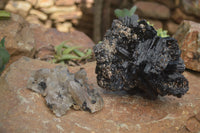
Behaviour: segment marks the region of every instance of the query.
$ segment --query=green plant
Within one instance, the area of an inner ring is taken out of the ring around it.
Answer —
[[[166,33],[169,31],[165,30],[164,30],[161,28],[157,29],[156,28],[157,34],[157,36],[164,37],[168,37],[170,36]],[[151,24],[148,20],[147,23],[147,24],[151,26],[155,26],[152,24]]]
[[[120,18],[118,17],[132,16],[135,12],[137,8],[137,6],[133,6],[130,10],[126,9],[120,10],[121,9],[116,9],[114,12],[117,17]],[[169,32],[167,30],[163,30],[161,27],[160,29],[156,29],[157,33],[157,36],[164,37],[168,37],[170,36],[166,33]],[[154,25],[152,24],[151,24],[148,20],[147,22],[148,24],[152,26]]]
[[[87,59],[89,59],[93,56],[90,55],[92,55],[92,51],[91,49],[87,49],[83,52],[77,49],[81,47],[77,46],[70,46],[66,45],[66,41],[63,42],[59,45],[54,47],[56,48],[55,49],[56,55],[55,55],[53,60],[51,61],[54,63],[64,63],[66,61],[72,60],[79,61]]]
[[[117,17],[120,18],[118,17],[132,16],[135,12],[137,8],[136,6],[133,6],[130,10],[126,9],[127,8],[120,10],[121,9],[116,9],[114,12]]]
[[[0,19],[9,19],[11,16],[12,15],[8,12],[3,10],[0,10]]]
[[[154,26],[154,24],[152,24],[148,21],[147,20],[147,24],[151,26]]]
[[[164,37],[168,37],[170,36],[166,33],[169,31],[165,30],[162,30],[164,29],[160,28],[158,29],[157,30],[157,36]]]
[[[3,38],[0,42],[0,75],[1,73],[5,68],[5,66],[8,62],[10,57],[10,55],[6,49],[5,46],[5,38]]]
[[[168,37],[170,36],[166,33],[169,31],[165,30],[164,30],[161,28],[157,29],[156,28],[157,34],[157,36],[164,37]],[[155,26],[152,24],[151,24],[148,20],[147,23],[147,24],[151,26]]]

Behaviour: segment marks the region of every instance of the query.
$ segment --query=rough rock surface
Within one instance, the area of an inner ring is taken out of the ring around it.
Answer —
[[[173,8],[178,7],[179,3],[179,2],[176,1],[178,0],[153,0],[155,1],[163,4],[170,8],[171,9],[175,9]]]
[[[10,63],[15,61],[21,57],[24,56],[33,57],[35,52],[35,41],[33,32],[31,31],[29,23],[25,21],[22,17],[18,15],[12,14],[11,17],[11,19],[7,20],[1,20],[0,23],[0,34],[1,40],[4,36],[5,38],[5,46],[11,56]]]
[[[82,16],[82,12],[78,11],[74,11],[76,12],[70,12],[72,13],[66,12],[57,12],[53,13],[50,17],[51,19],[56,21],[57,22],[65,22],[67,20],[76,19],[80,19]]]
[[[34,15],[38,17],[40,19],[44,21],[47,20],[48,16],[42,12],[38,10],[32,9],[30,11],[30,15]]]
[[[199,6],[200,0],[181,0],[181,4],[182,8],[185,12],[186,13],[191,15],[195,15],[199,17],[200,17],[200,10]]]
[[[179,24],[184,20],[193,20],[197,21],[197,19],[193,16],[189,16],[185,14],[178,8],[176,9],[172,12],[172,16],[171,16],[173,20],[174,21]]]
[[[88,82],[87,75],[86,71],[84,69],[80,69],[78,72],[74,73],[70,73],[66,66],[57,66],[56,68],[52,69],[45,68],[34,71],[28,81],[27,88],[32,90],[38,93],[43,95],[45,98],[47,106],[55,113],[55,115],[59,117],[65,114],[72,107],[77,110],[81,109],[93,113],[98,111],[102,109],[103,105],[103,100],[96,89],[91,87],[90,86],[87,82]]]
[[[58,45],[64,41],[67,41],[67,45],[72,46],[81,46],[82,49],[91,48],[94,46],[94,42],[86,35],[82,32],[75,30],[71,32],[68,33],[60,32],[54,28],[46,29],[40,26],[36,25],[31,25],[30,27],[34,34],[35,41],[36,47],[36,52],[35,57],[41,59],[45,59],[49,57],[50,56],[54,55],[54,52],[52,52],[54,46]]]
[[[21,16],[14,14],[12,14],[11,19],[7,20],[1,20],[0,23],[0,34],[1,40],[4,36],[6,40],[5,44],[6,48],[10,54],[11,56],[9,63],[11,63],[23,56],[31,57],[31,58],[35,57],[41,59],[45,59],[53,56],[54,55],[53,46],[54,46],[58,45],[64,41],[67,41],[67,45],[72,46],[80,46],[83,48],[81,49],[91,48],[94,46],[94,42],[86,35],[82,32],[75,30],[71,32],[67,33],[60,32],[54,28],[51,28],[47,29],[41,26],[34,24],[30,24],[24,20]],[[35,16],[29,16],[28,18],[31,22],[36,21],[36,23],[41,22],[38,20],[40,19]]]
[[[76,10],[76,6],[70,6],[66,8],[67,7],[59,6],[54,6],[47,8],[43,8],[41,9],[44,13],[49,14],[55,13],[58,12],[68,12],[69,15],[71,12],[75,12]]]
[[[14,14],[12,14],[11,19],[7,20],[1,20],[0,23],[0,38],[1,40],[4,36],[5,38],[5,44],[6,48],[10,54],[11,56],[10,60],[8,65],[17,60],[21,57],[24,56],[31,57],[31,58],[35,57],[41,59],[46,59],[50,58],[55,54],[53,50],[54,50],[54,46],[58,45],[64,41],[67,41],[67,45],[72,46],[80,46],[83,48],[81,49],[91,48],[94,46],[94,42],[86,35],[82,32],[75,30],[71,32],[67,33],[60,32],[54,28],[47,29],[38,25],[34,24],[30,24],[24,20],[21,16]],[[38,20],[40,19],[35,16],[34,16],[29,19],[33,22],[34,21],[41,22]]]
[[[168,32],[171,36],[172,35],[177,31],[179,25],[175,23],[172,21],[168,21],[166,24],[167,30],[168,28]]]
[[[39,0],[24,0],[28,2],[34,7],[37,5],[38,1]]]
[[[170,15],[170,9],[165,6],[164,5],[152,2],[138,1],[140,2],[136,2],[135,4],[137,7],[136,14],[140,15],[139,16],[158,19],[169,19]]]
[[[56,0],[55,3],[55,5],[62,6],[69,6],[74,4],[75,2],[75,0]]]
[[[70,32],[70,31],[72,28],[72,24],[68,22],[63,22],[65,23],[57,23],[56,25],[56,29],[61,32]]]
[[[9,1],[6,6],[5,8],[6,10],[11,12],[14,13],[20,14],[21,16],[26,17],[28,13],[31,8],[31,4],[29,2],[23,1]]]
[[[184,72],[185,66],[182,59],[180,57],[180,51],[176,40],[170,37],[162,38],[158,36],[156,30],[151,26],[149,26],[145,20],[138,21],[138,16],[134,15],[130,17],[119,18],[113,21],[112,26],[106,33],[103,39],[103,41],[96,45],[95,44],[94,50],[97,62],[96,70],[98,83],[103,88],[115,91],[120,90],[125,90],[131,93],[140,92],[145,95],[149,98],[154,99],[159,95],[163,96],[167,95],[171,95],[175,96],[180,97],[186,93],[189,90],[187,78],[180,74]]]
[[[14,133],[41,132],[46,133],[50,132],[57,133],[57,132],[62,133],[72,132],[79,133],[93,133],[91,132],[100,133],[106,132],[115,133],[119,132],[122,133],[146,133],[150,132],[155,133],[197,133],[200,129],[200,85],[200,74],[192,72],[184,72],[185,77],[187,77],[190,83],[190,89],[183,98],[179,99],[171,96],[161,97],[154,101],[144,99],[138,96],[121,95],[105,93],[102,95],[104,100],[104,108],[100,111],[93,114],[83,111],[75,111],[71,110],[67,114],[60,118],[57,117],[46,107],[44,98],[40,95],[27,89],[27,81],[30,76],[32,71],[44,68],[55,68],[55,64],[51,64],[42,61],[25,58],[21,58],[20,60],[14,63],[6,70],[7,72],[3,74],[0,80],[0,132],[5,133]],[[96,61],[82,66],[81,67],[85,68],[88,76],[89,83],[93,83],[97,88],[95,71]],[[75,72],[81,68],[79,67],[69,67],[70,72]]]
[[[54,0],[38,0],[37,5],[36,6],[41,8],[44,7],[49,7],[54,5]]]
[[[179,44],[179,46],[181,50],[182,51],[181,56],[183,59],[186,66],[186,68],[196,71],[200,72],[200,24],[190,21],[185,21],[187,20],[183,21],[174,35],[174,38],[176,38]]]

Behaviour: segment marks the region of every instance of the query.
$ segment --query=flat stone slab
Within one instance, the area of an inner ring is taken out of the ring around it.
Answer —
[[[102,110],[96,113],[92,114],[88,112],[71,110],[65,115],[59,118],[54,115],[45,104],[44,98],[40,95],[27,89],[27,81],[32,71],[42,68],[53,68],[57,65],[37,60],[31,59],[23,56],[21,59],[11,65],[3,74],[0,80],[0,132],[5,133],[25,133],[29,132],[46,133],[52,132],[55,133],[64,133],[68,132],[75,133],[81,132],[82,133],[99,133],[106,132],[115,133],[119,132],[128,133],[134,133],[136,132],[145,133],[149,132],[158,133],[166,132],[164,133],[187,133],[191,132],[198,133],[200,130],[200,122],[199,118],[200,108],[200,73],[189,72],[185,72],[184,75],[189,81],[190,90],[180,99],[171,96],[159,97],[157,100],[153,101],[137,96],[131,96],[123,94],[105,93],[102,94],[104,101],[104,106]],[[86,69],[88,75],[89,83],[93,83],[97,88],[95,71],[96,61],[79,67],[69,67],[70,72],[76,72],[82,67]]]

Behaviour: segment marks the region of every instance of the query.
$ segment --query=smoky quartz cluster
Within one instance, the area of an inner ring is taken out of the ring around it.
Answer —
[[[94,89],[93,86],[88,84],[87,74],[85,70],[81,69],[75,73],[70,73],[68,69],[64,66],[58,66],[55,68],[51,69],[45,68],[37,70],[32,72],[31,76],[28,81],[27,86],[27,88],[40,94],[45,97],[46,103],[48,107],[52,110],[55,115],[59,117],[67,113],[67,111],[71,109],[88,111],[92,113],[96,112],[102,109],[104,104],[103,100],[98,91],[95,87]]]

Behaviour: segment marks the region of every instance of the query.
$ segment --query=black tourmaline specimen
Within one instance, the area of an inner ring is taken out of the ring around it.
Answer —
[[[163,38],[158,36],[156,30],[152,26],[148,25],[145,20],[138,21],[138,16],[134,15],[130,17],[121,18],[114,20],[110,29],[106,33],[102,42],[99,42],[94,48],[97,64],[96,68],[97,78],[98,85],[103,88],[115,91],[118,90],[125,90],[131,93],[140,92],[144,96],[151,99],[155,99],[159,95],[163,96],[168,95],[173,95],[179,97],[179,98],[187,92],[189,88],[187,79],[181,74],[184,72],[185,66],[183,61],[180,57],[181,52],[178,46],[177,42],[174,38],[168,37]]]

